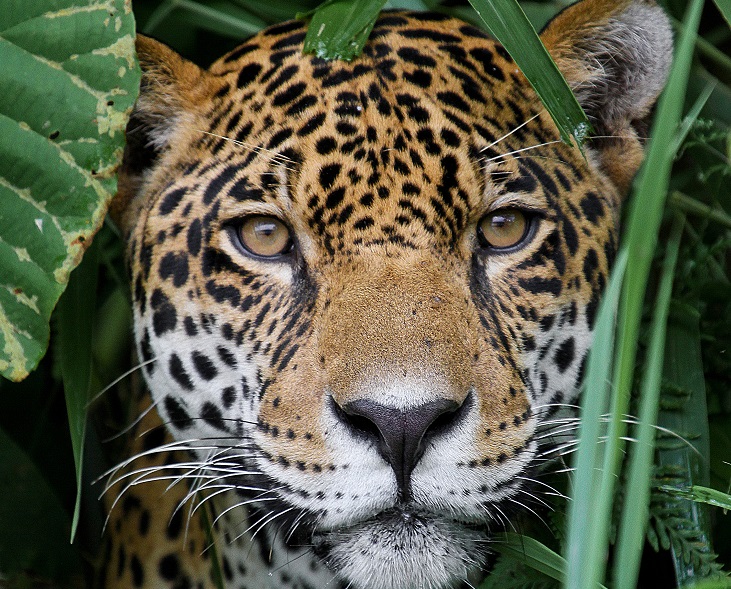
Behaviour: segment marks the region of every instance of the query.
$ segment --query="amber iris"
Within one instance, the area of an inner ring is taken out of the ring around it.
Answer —
[[[528,220],[523,212],[514,208],[507,208],[497,210],[483,217],[478,225],[477,232],[481,246],[496,249],[507,249],[518,245],[525,237],[528,227]]]
[[[266,216],[251,216],[242,221],[239,231],[239,238],[243,247],[250,253],[256,256],[270,258],[279,256],[288,252],[292,246],[292,241],[289,229],[282,221],[274,217]]]

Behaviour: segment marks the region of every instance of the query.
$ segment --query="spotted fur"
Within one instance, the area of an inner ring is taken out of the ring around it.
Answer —
[[[616,246],[618,209],[643,154],[637,130],[663,86],[672,49],[667,17],[649,2],[586,0],[559,14],[542,35],[600,134],[581,152],[562,143],[552,121],[507,52],[475,27],[437,14],[385,13],[377,23],[362,56],[351,62],[331,62],[301,53],[306,24],[294,21],[268,28],[203,71],[152,39],[137,40],[144,74],[142,92],[131,121],[115,214],[128,239],[137,346],[153,402],[183,455],[154,450],[164,442],[153,428],[133,452],[149,452],[126,467],[132,481],[162,474],[148,463],[166,464],[173,481],[188,480],[169,491],[140,484],[126,490],[111,519],[113,567],[107,568],[107,586],[207,587],[212,585],[211,560],[218,560],[226,587],[351,587],[361,589],[446,588],[479,576],[488,559],[491,534],[531,501],[530,485],[546,455],[544,428],[554,408],[573,401],[581,383],[599,301]],[[276,217],[290,228],[293,248],[277,258],[261,258],[248,252],[237,237],[241,222],[252,214]],[[521,243],[506,249],[491,248],[479,239],[478,225],[487,214],[508,208],[523,210],[529,224]],[[186,540],[169,532],[179,528],[180,514],[207,497],[212,515],[216,559],[194,517]],[[143,531],[142,514],[158,523]]]

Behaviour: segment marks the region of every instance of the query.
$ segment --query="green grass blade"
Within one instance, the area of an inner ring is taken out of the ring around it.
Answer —
[[[620,308],[620,346],[618,360],[617,387],[620,395],[628,396],[632,381],[641,308],[666,196],[672,160],[675,154],[668,146],[673,146],[675,133],[679,122],[698,24],[703,4],[702,0],[693,1],[676,55],[676,59],[667,87],[660,100],[646,160],[640,173],[625,241],[634,264],[628,269],[624,290],[623,303]]]
[[[613,571],[614,589],[632,589],[636,587],[648,515],[655,443],[655,427],[658,413],[667,321],[678,254],[685,218],[676,214],[671,230],[653,314],[649,347],[647,354],[645,372],[640,391],[640,404],[635,436],[636,442],[631,445],[625,498],[624,498]]]
[[[294,18],[296,14],[312,12],[320,3],[316,0],[278,0],[275,2],[263,2],[260,0],[233,0],[234,3],[269,23],[277,23]]]
[[[146,23],[145,32],[149,31],[160,22],[172,9],[178,9],[186,16],[193,19],[196,25],[222,35],[230,36],[237,39],[249,37],[266,26],[266,22],[253,16],[241,8],[225,3],[204,4],[190,0],[172,0],[171,6],[161,7],[161,13]]]
[[[591,374],[592,365],[600,353],[592,351],[589,367],[590,371],[583,405],[592,409],[582,415],[581,437],[577,455],[576,491],[570,508],[568,553],[569,571],[566,586],[571,589],[586,589],[603,579],[615,485],[621,463],[626,431],[625,415],[628,411],[641,311],[648,274],[654,251],[669,181],[669,175],[674,153],[668,148],[673,142],[679,122],[699,18],[703,4],[702,0],[693,0],[667,87],[660,100],[647,157],[639,177],[628,228],[620,253],[632,261],[625,271],[617,321],[618,329],[614,359],[611,409],[601,464],[597,465],[600,450],[589,448],[600,441],[593,435],[599,427],[591,422],[600,418],[596,407],[604,398],[607,383],[595,381]],[[605,329],[597,325],[594,347],[605,344],[600,338],[606,337]],[[598,375],[607,377],[608,369],[603,368]],[[595,394],[600,394],[600,400],[592,399]]]
[[[713,0],[716,6],[728,25],[731,27],[731,0]]]
[[[326,0],[313,14],[304,43],[304,51],[325,59],[336,59],[351,60],[361,52],[380,12],[387,0]]]
[[[615,359],[615,383],[614,400],[607,439],[607,446],[603,471],[604,482],[597,503],[599,517],[608,521],[611,516],[615,484],[622,462],[627,426],[623,417],[628,413],[634,372],[641,314],[647,282],[668,189],[675,144],[673,140],[678,128],[703,1],[695,0],[691,5],[686,21],[686,28],[680,42],[668,84],[660,100],[646,161],[640,173],[625,240],[632,264],[626,273],[618,319],[617,353]],[[605,535],[602,546],[606,546],[608,539]],[[593,557],[600,560],[600,553]]]
[[[666,254],[652,320],[650,342],[645,363],[645,372],[640,391],[639,421],[634,437],[637,441],[629,447],[628,473],[618,536],[613,575],[616,589],[633,589],[636,585],[649,510],[649,503],[655,443],[655,425],[658,413],[667,321],[669,311],[673,280],[684,222],[684,216],[676,215],[668,240]],[[678,150],[714,88],[708,84],[680,125],[670,149],[673,154]]]
[[[57,339],[59,354],[59,360],[64,387],[72,446],[76,471],[77,493],[71,532],[71,542],[74,539],[79,519],[82,489],[83,453],[87,419],[87,405],[90,395],[92,368],[92,339],[94,310],[96,306],[96,298],[98,271],[98,246],[95,242],[88,250],[82,263],[73,274],[68,286],[60,300],[57,309]]]
[[[155,30],[170,14],[177,6],[177,0],[164,0],[152,13],[147,20],[144,28],[141,32],[147,35],[151,35]]]
[[[678,191],[673,191],[669,196],[669,204],[684,212],[692,215],[696,215],[726,226],[727,228],[731,229],[731,215],[726,214],[723,210],[713,208],[693,198]]]
[[[209,502],[199,512],[205,534],[207,546],[210,553],[211,561],[211,579],[216,589],[225,589],[223,569],[214,536],[212,521],[213,516],[211,502]]]
[[[580,146],[591,128],[587,118],[565,80],[516,0],[469,0],[471,4],[490,31],[506,49],[533,87],[558,127],[564,142],[569,143],[572,135]]]
[[[607,431],[604,420],[610,401],[610,388],[616,317],[622,285],[628,262],[627,250],[623,249],[619,253],[598,313],[593,345],[588,360],[586,386],[582,396],[581,407],[582,418],[579,433],[579,444],[575,459],[576,474],[573,484],[573,501],[569,503],[567,557],[569,572],[564,586],[577,589],[584,589],[599,581],[601,574],[598,560],[589,556],[600,553],[601,541],[608,528],[608,518],[600,522],[592,517],[591,525],[587,525],[588,514],[594,513],[594,501],[600,491],[602,483],[601,467],[604,457],[604,445],[602,441]],[[598,528],[598,523],[603,523],[603,528]]]
[[[728,510],[731,510],[731,494],[726,493],[710,488],[698,485],[694,485],[687,489],[680,489],[662,484],[659,489],[671,495],[699,503],[703,503]]]
[[[703,108],[719,82],[715,81],[707,84],[687,114],[682,120],[673,142],[670,148],[673,153],[676,153],[681,147],[692,127],[696,122]]]
[[[533,569],[555,580],[564,581],[566,577],[567,562],[564,558],[537,540],[514,532],[506,532],[503,537],[496,538],[493,547],[502,554],[518,560]],[[597,589],[604,589],[604,585],[596,584]]]

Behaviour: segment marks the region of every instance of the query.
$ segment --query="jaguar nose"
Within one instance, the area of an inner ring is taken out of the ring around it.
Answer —
[[[440,398],[415,407],[403,409],[377,403],[369,399],[358,399],[349,402],[340,407],[335,403],[339,419],[355,434],[374,442],[381,455],[391,466],[396,476],[401,502],[409,501],[411,473],[423,454],[426,443],[431,436],[444,433],[456,423],[465,404],[451,399]]]

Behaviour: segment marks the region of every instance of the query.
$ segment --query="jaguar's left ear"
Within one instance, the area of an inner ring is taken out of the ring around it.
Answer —
[[[590,145],[598,154],[601,166],[622,192],[626,192],[644,156],[637,132],[638,125],[649,113],[666,81],[673,54],[673,39],[668,16],[651,0],[582,0],[562,11],[543,30],[541,38],[567,80],[593,125],[596,138]],[[621,137],[618,142],[607,137]]]

